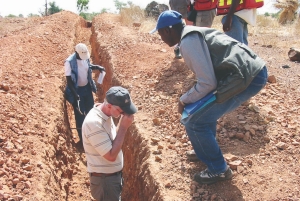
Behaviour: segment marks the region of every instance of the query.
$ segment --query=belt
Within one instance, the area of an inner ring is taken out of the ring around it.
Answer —
[[[111,173],[90,173],[91,176],[102,177],[107,177],[117,175],[121,173],[123,171],[117,171],[119,172]]]

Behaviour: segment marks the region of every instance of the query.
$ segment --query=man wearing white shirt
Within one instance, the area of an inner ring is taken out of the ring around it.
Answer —
[[[96,87],[95,83],[92,78],[92,70],[96,70],[105,71],[105,69],[101,66],[91,64],[89,60],[90,54],[88,50],[86,44],[80,43],[75,46],[75,52],[67,58],[64,64],[65,68],[65,73],[67,84],[65,94],[66,99],[72,104],[74,111],[76,123],[76,126],[80,141],[79,144],[80,146],[82,143],[82,136],[81,127],[85,116],[94,105],[94,101],[93,97],[92,92],[96,93]]]
[[[106,98],[103,104],[95,104],[94,106],[87,115],[83,123],[82,129],[83,139],[83,144],[86,155],[87,165],[87,170],[90,176],[90,186],[92,197],[98,201],[120,201],[121,193],[123,182],[122,174],[123,164],[123,154],[121,150],[127,130],[134,120],[133,114],[137,112],[136,106],[132,103],[128,90],[119,86],[115,86],[110,88],[106,93]],[[116,127],[113,121],[112,117],[116,118],[120,117],[119,123]]]

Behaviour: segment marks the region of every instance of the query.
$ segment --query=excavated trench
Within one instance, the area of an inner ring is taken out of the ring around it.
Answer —
[[[150,150],[147,146],[147,142],[139,131],[136,125],[133,123],[127,133],[122,150],[124,154],[124,162],[123,175],[125,182],[122,193],[122,200],[127,201],[163,200],[157,182],[151,174],[149,168],[150,166],[147,160],[150,154]],[[99,102],[102,102],[105,96],[105,92],[112,86],[120,85],[121,82],[114,75],[114,68],[118,68],[112,61],[113,54],[111,55],[105,46],[101,46],[101,41],[97,40],[97,33],[91,22],[81,22],[78,26],[86,26],[82,28],[91,28],[91,35],[89,40],[91,49],[91,55],[92,63],[106,67],[106,75],[102,85],[97,84],[98,91],[97,92],[97,98]],[[67,137],[66,141],[72,141],[72,132],[70,128],[70,110],[65,103],[64,105],[65,123],[67,127],[65,136]],[[68,185],[65,185],[66,199],[68,196]],[[99,77],[99,72],[96,72],[94,78],[95,81]],[[79,171],[87,172],[85,168]],[[116,124],[119,119],[115,119]]]

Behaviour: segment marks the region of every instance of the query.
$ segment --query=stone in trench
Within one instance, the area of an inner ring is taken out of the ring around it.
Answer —
[[[170,139],[170,143],[175,144],[177,140],[175,139],[177,138],[171,137]]]
[[[21,160],[21,161],[22,164],[26,164],[31,161],[30,160],[29,158],[24,158],[22,159]]]
[[[162,145],[158,145],[157,149],[163,149],[163,146]]]
[[[256,106],[252,104],[251,105],[250,104],[248,108],[250,109],[250,110],[255,112],[258,113],[260,112],[260,109]]]
[[[268,136],[264,136],[263,138],[265,142],[270,142],[270,137]]]
[[[162,154],[161,150],[159,149],[160,150],[155,150],[154,149],[153,154],[158,155],[158,154]]]
[[[244,167],[242,166],[237,166],[237,173],[242,173],[244,171]]]
[[[242,133],[238,133],[234,136],[238,139],[243,139],[244,138],[244,134]]]
[[[280,142],[276,144],[276,146],[277,148],[282,150],[286,149],[287,146],[286,143],[282,142]]]
[[[197,156],[196,155],[194,150],[190,150],[186,152],[186,154],[187,158],[191,161],[198,161],[199,160]]]
[[[244,178],[243,180],[244,184],[245,184],[249,183],[248,179]]]
[[[248,130],[250,131],[251,135],[255,135],[256,133],[257,132],[253,129]]]
[[[233,170],[237,170],[237,166],[238,166],[242,165],[242,161],[238,160],[234,161],[228,163],[231,169]]]
[[[172,186],[171,182],[167,182],[165,185],[166,188],[170,188]]]
[[[16,179],[12,179],[14,180],[12,181],[15,186],[17,184],[21,181],[17,178],[14,178]]]
[[[33,166],[31,165],[27,165],[23,167],[24,170],[31,171],[33,168]]]
[[[133,23],[133,27],[140,27],[141,25],[141,23],[135,22]]]
[[[224,158],[228,161],[234,161],[238,159],[238,157],[232,154],[224,154]]]
[[[8,91],[9,91],[10,87],[8,84],[4,83],[2,85],[3,90]]]
[[[193,198],[197,198],[200,197],[199,193],[194,193],[193,196]]]
[[[276,83],[276,77],[274,75],[270,75],[269,77],[268,75],[268,82],[272,83]]]
[[[153,123],[155,126],[159,126],[161,123],[160,119],[159,118],[155,118],[154,120],[153,118]]]
[[[244,141],[247,142],[249,141],[251,137],[249,132],[246,132],[243,138]]]
[[[246,161],[247,164],[251,166],[253,163],[253,161],[249,159]]]
[[[151,138],[151,141],[155,143],[159,142],[161,140],[158,138]]]
[[[162,157],[158,155],[155,156],[155,161],[158,162],[160,162],[162,159]]]

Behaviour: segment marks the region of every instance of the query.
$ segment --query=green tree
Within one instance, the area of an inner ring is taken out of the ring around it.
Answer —
[[[101,13],[108,13],[108,10],[110,10],[106,8],[102,8],[100,12]]]
[[[84,18],[84,19],[88,21],[92,21],[92,20],[95,16],[99,14],[100,13],[94,13],[96,12],[90,13],[86,13],[82,12],[78,15],[80,16]]]
[[[120,10],[125,7],[127,4],[118,0],[114,0],[115,6],[118,11],[122,11]]]
[[[23,14],[19,14],[19,17],[22,18],[24,17]]]
[[[281,11],[276,12],[278,13],[273,13],[271,14],[272,18],[278,18]]]
[[[7,16],[5,17],[11,18],[18,17],[12,14],[10,14]]]
[[[40,15],[31,13],[30,14],[29,13],[27,17],[40,17]]]
[[[89,0],[77,0],[77,8],[79,13],[81,13],[83,11],[89,10],[88,9]]]
[[[57,6],[55,1],[52,2],[49,2],[49,6],[50,6],[48,10],[48,13],[49,15],[60,12],[61,11],[63,10]]]
[[[133,7],[134,5],[132,1],[127,1],[127,4],[130,6],[128,7]]]

